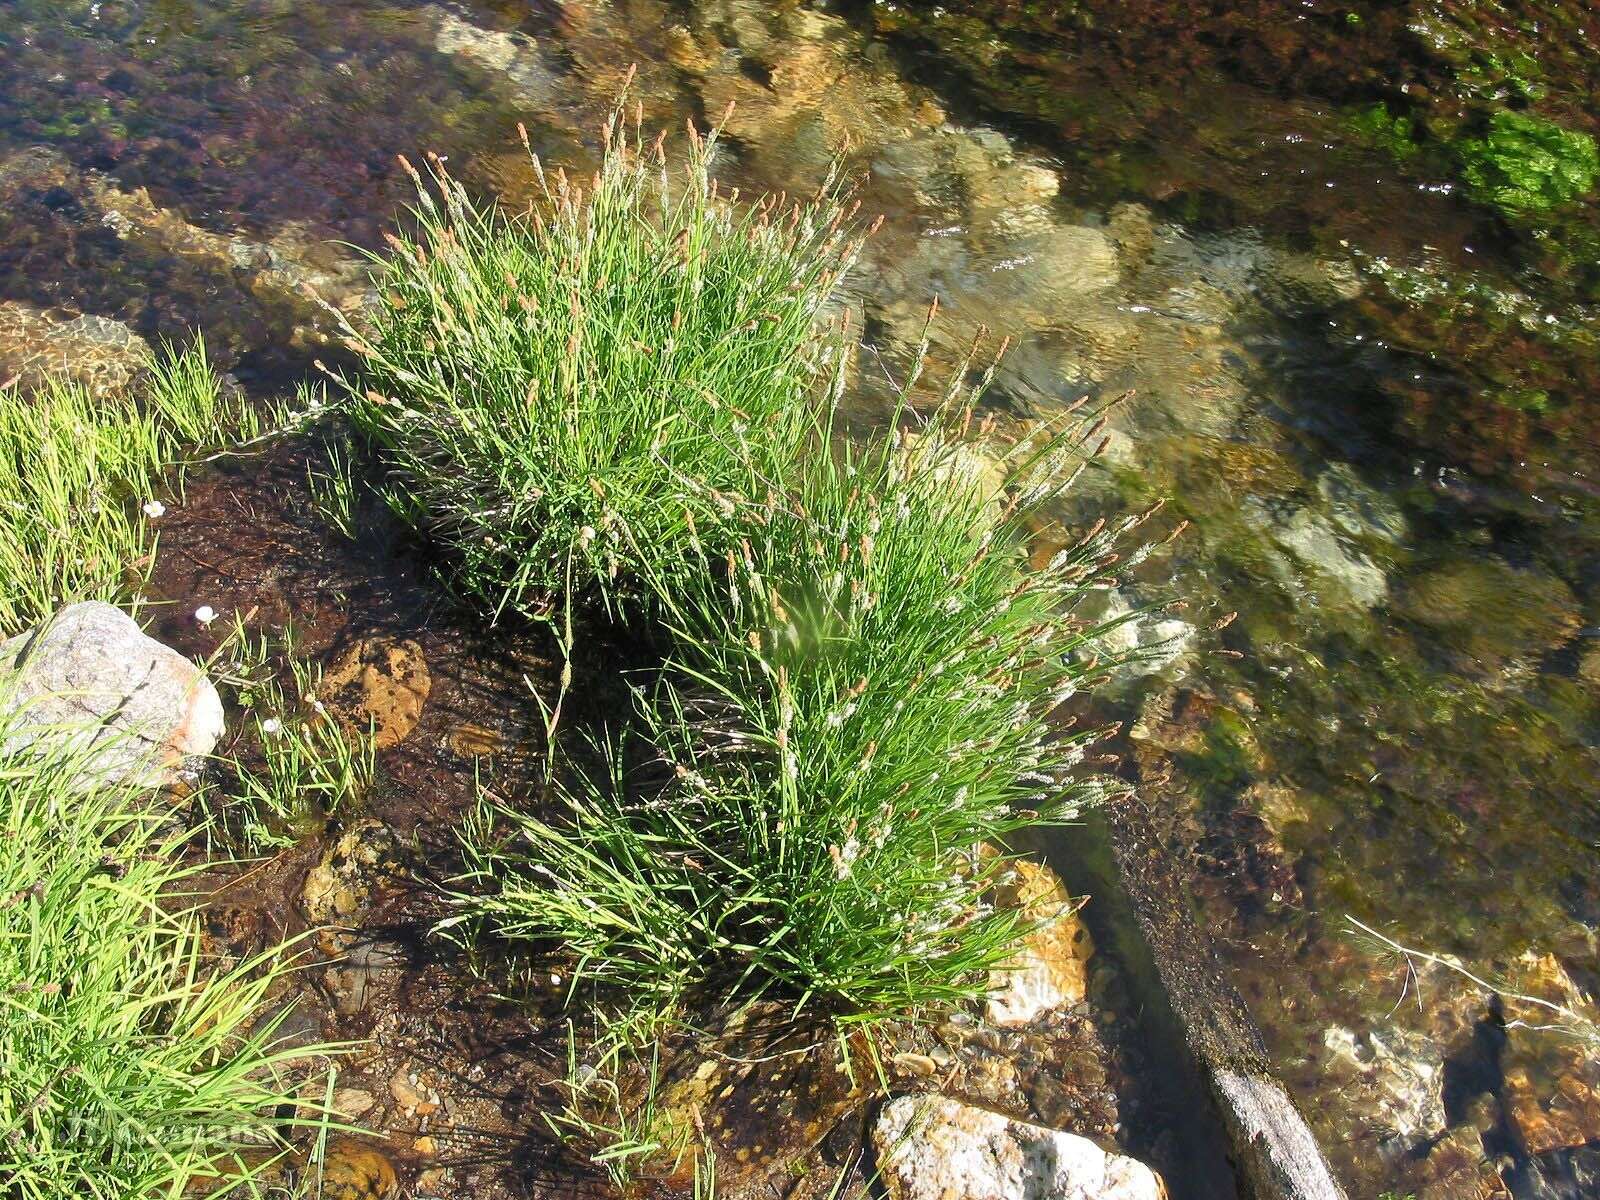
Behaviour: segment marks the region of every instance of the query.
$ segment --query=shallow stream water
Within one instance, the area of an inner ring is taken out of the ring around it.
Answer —
[[[1043,419],[1081,397],[1116,405],[1110,445],[1080,493],[1083,515],[1169,499],[1166,521],[1192,524],[1110,603],[1130,609],[1178,595],[1186,607],[1125,626],[1152,659],[1120,674],[1106,702],[1128,719],[1124,766],[1192,881],[1192,902],[1352,1194],[1592,1196],[1600,1170],[1600,1074],[1580,1041],[1512,1026],[1489,994],[1442,970],[1420,972],[1348,935],[1347,914],[1516,989],[1575,1005],[1600,985],[1600,457],[1592,198],[1567,201],[1553,242],[1488,213],[1436,157],[1384,148],[1366,116],[1406,61],[1328,38],[1318,8],[1124,6],[1125,27],[1016,16],[1021,33],[911,7],[721,3],[204,0],[0,0],[0,334],[11,357],[93,368],[95,345],[206,334],[215,355],[250,387],[283,387],[328,352],[306,286],[337,302],[360,292],[353,247],[376,247],[411,191],[395,155],[437,151],[476,189],[516,200],[534,186],[515,124],[553,161],[593,163],[593,132],[632,64],[648,124],[712,119],[733,101],[721,169],[744,189],[809,190],[838,156],[886,224],[845,287],[866,336],[854,409],[866,420],[939,297],[935,360],[952,361],[980,326],[1014,339],[990,401],[1003,423]],[[1593,66],[1549,61],[1546,96],[1571,81],[1593,100]],[[1439,37],[1381,23],[1373,38]],[[1366,75],[1337,54],[1372,52]],[[1567,41],[1594,47],[1581,16]]]

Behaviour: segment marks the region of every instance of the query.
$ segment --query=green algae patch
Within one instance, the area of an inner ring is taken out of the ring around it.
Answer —
[[[1394,115],[1386,104],[1379,102],[1359,110],[1349,119],[1349,125],[1357,136],[1392,155],[1395,159],[1403,162],[1415,157],[1419,150],[1415,121],[1408,115]]]
[[[1542,214],[1572,203],[1592,191],[1600,174],[1600,154],[1593,137],[1529,114],[1500,109],[1490,117],[1487,131],[1482,136],[1465,138],[1455,147],[1461,164],[1461,176],[1470,196],[1512,217]]]

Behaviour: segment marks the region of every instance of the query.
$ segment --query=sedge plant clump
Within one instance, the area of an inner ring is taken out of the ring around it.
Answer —
[[[660,675],[636,688],[635,729],[602,747],[603,771],[574,771],[561,788],[566,811],[553,817],[507,801],[489,801],[465,837],[472,870],[455,924],[521,943],[563,949],[575,959],[574,980],[666,1014],[693,988],[746,997],[777,993],[849,1021],[905,1014],[982,995],[1027,928],[1028,917],[991,902],[1007,859],[990,851],[1024,828],[1069,819],[1101,798],[1110,784],[1074,774],[1101,730],[1062,731],[1049,715],[1102,672],[1096,625],[1072,615],[1080,600],[1107,581],[1117,539],[1139,522],[1095,526],[1036,571],[1025,569],[1030,525],[1070,481],[1093,422],[1069,435],[1015,446],[989,471],[976,456],[971,397],[949,397],[928,427],[852,449],[828,439],[760,503],[741,511],[734,548],[691,544],[687,566],[649,577],[674,647]]]
[[[649,145],[619,107],[605,125],[602,164],[586,184],[532,162],[542,189],[539,201],[517,214],[474,202],[435,158],[427,179],[413,170],[419,191],[414,238],[396,239],[374,275],[380,302],[366,327],[345,326],[347,341],[366,363],[362,378],[347,381],[354,422],[378,448],[393,508],[449,554],[451,585],[490,612],[543,615],[568,592],[609,604],[645,576],[675,580],[694,570],[689,548],[696,523],[713,538],[738,495],[764,492],[769,479],[788,475],[811,428],[816,386],[840,344],[817,329],[834,284],[852,261],[859,243],[831,180],[807,201],[770,197],[743,207],[710,177],[719,133],[690,130],[683,169],[669,172],[661,138]]]
[[[1091,527],[1035,571],[1027,566],[1030,538],[1092,450],[1104,417],[1026,439],[984,466],[990,438],[973,413],[992,372],[967,390],[971,360],[958,364],[927,421],[912,412],[929,343],[925,335],[899,399],[892,436],[852,448],[835,437],[832,415],[847,380],[846,327],[825,321],[834,286],[860,246],[831,178],[809,202],[722,197],[710,176],[717,135],[690,132],[683,170],[616,112],[605,127],[602,165],[586,186],[536,166],[542,201],[517,215],[475,204],[437,160],[419,184],[415,237],[395,240],[374,274],[381,302],[364,328],[343,327],[365,370],[344,380],[354,421],[376,450],[392,507],[445,551],[447,581],[491,616],[602,610],[646,624],[667,655],[635,676],[633,712],[576,756],[559,752],[559,700],[548,713],[551,786],[535,796],[485,795],[462,836],[467,868],[443,934],[566,956],[559,974],[637,1031],[680,1009],[688,995],[779,996],[853,1022],[977,998],[1012,955],[1030,917],[994,904],[1012,834],[1075,815],[1116,786],[1076,773],[1100,731],[1060,729],[1051,715],[1104,671],[1099,627],[1075,613],[1089,591],[1109,585],[1117,540],[1143,518]]]

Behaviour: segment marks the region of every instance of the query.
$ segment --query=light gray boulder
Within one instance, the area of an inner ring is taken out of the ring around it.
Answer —
[[[70,605],[33,629],[0,643],[0,751],[11,753],[50,741],[75,742],[84,748],[84,760],[72,783],[78,791],[104,783],[159,789],[177,784],[212,750],[225,725],[219,694],[205,674],[188,659],[146,635],[128,615],[111,605],[92,601]]]
[[[1087,1138],[1020,1121],[938,1095],[909,1095],[895,1099],[884,1107],[873,1132],[879,1172],[888,1200],[1162,1200],[1166,1193],[1158,1176],[1142,1162],[1103,1150]]]

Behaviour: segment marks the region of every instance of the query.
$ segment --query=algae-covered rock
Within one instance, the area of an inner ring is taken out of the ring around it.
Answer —
[[[319,861],[308,872],[303,886],[302,899],[307,919],[314,924],[347,924],[368,905],[373,889],[381,879],[394,873],[399,865],[393,831],[376,819],[364,819],[346,830],[329,846]]]
[[[322,677],[320,697],[353,734],[360,736],[371,733],[375,747],[383,750],[403,742],[416,728],[431,689],[431,675],[419,644],[410,640],[361,639],[348,647]]]
[[[1600,152],[1590,134],[1572,130],[1531,114],[1502,109],[1493,113],[1483,134],[1461,140],[1456,147],[1464,183],[1473,197],[1514,216],[1538,214],[1571,203],[1593,190],[1600,173]]]
[[[391,1200],[399,1190],[395,1168],[382,1153],[370,1146],[347,1139],[338,1139],[329,1146],[322,1166],[320,1195],[326,1200]]]
[[[1022,859],[1010,864],[996,890],[996,906],[1019,910],[1034,927],[1022,940],[1012,960],[1005,967],[992,973],[985,1015],[990,1023],[1001,1027],[1026,1025],[1049,1012],[1080,1003],[1087,995],[1087,964],[1094,951],[1092,940],[1063,884],[1048,867]]]
[[[1398,614],[1435,630],[1450,648],[1496,670],[1509,660],[1546,651],[1566,642],[1581,627],[1581,617],[1573,593],[1560,578],[1535,568],[1518,569],[1493,556],[1453,559],[1424,569],[1405,579],[1395,592],[1393,607]]]

